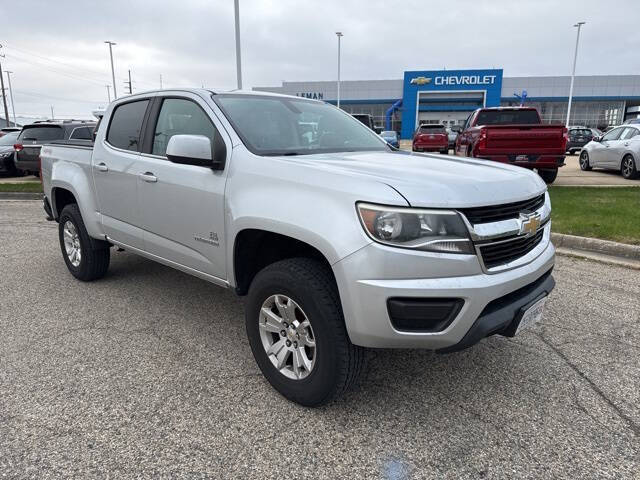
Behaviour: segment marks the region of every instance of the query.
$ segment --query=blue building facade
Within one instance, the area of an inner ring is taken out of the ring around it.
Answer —
[[[452,118],[452,123],[459,123],[458,118],[467,116],[469,112],[481,107],[500,106],[501,98],[503,69],[492,69],[490,70],[453,70],[431,71],[408,71],[404,72],[402,106],[402,121],[401,138],[408,139],[412,137],[414,131],[420,123],[438,123],[445,112]]]

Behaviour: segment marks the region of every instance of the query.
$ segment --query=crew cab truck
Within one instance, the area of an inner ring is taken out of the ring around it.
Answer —
[[[57,223],[62,256],[71,274],[81,281],[97,280],[107,273],[112,245],[175,268],[245,296],[245,326],[255,360],[270,383],[287,398],[311,407],[328,402],[354,382],[363,367],[363,348],[426,348],[448,353],[471,346],[490,334],[512,336],[541,317],[545,300],[553,288],[554,248],[550,242],[550,203],[544,182],[532,172],[507,165],[394,150],[368,128],[341,110],[319,101],[273,94],[247,92],[217,93],[197,88],[140,93],[111,102],[97,129],[95,141],[63,141],[43,146],[41,153],[45,212]],[[318,128],[301,128],[312,119]]]
[[[567,130],[564,126],[556,124],[543,124],[537,110],[530,107],[497,107],[495,108],[479,108],[469,116],[462,131],[456,139],[455,155],[473,157],[515,165],[530,169],[535,169],[547,184],[551,184],[556,179],[559,167],[563,166],[568,141]]]

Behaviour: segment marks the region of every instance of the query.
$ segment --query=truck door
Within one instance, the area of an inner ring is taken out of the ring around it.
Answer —
[[[143,249],[143,238],[138,207],[137,190],[137,173],[135,165],[139,157],[143,121],[150,102],[148,98],[120,104],[115,107],[111,115],[104,142],[96,142],[92,159],[93,177],[104,231],[111,239],[136,248]]]
[[[170,261],[221,279],[226,279],[224,220],[224,191],[227,171],[214,171],[208,167],[173,163],[166,158],[166,150],[170,137],[179,134],[204,135],[215,145],[215,136],[220,134],[220,125],[216,126],[211,118],[215,116],[209,106],[196,96],[183,93],[180,97],[158,97],[151,116],[148,131],[153,131],[151,144],[146,145],[138,163],[138,203],[143,226],[146,251]],[[227,154],[231,153],[231,145],[228,141]]]

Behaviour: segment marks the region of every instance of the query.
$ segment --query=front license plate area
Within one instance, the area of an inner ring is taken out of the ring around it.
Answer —
[[[515,334],[517,335],[523,330],[528,328],[538,322],[542,319],[545,305],[547,300],[547,296],[545,295],[524,311],[521,316],[520,321],[516,330]]]

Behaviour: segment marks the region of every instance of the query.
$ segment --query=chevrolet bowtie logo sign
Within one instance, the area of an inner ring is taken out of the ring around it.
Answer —
[[[416,77],[410,80],[411,85],[412,84],[419,85],[423,85],[431,83],[432,79],[428,77],[420,76],[421,77]]]
[[[520,219],[521,223],[520,230],[520,235],[530,236],[536,233],[541,224],[541,219],[539,213],[520,213]]]

